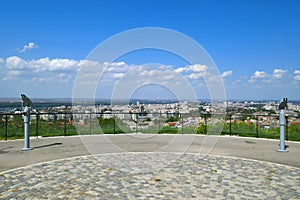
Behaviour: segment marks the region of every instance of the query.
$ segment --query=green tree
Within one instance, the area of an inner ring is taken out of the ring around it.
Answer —
[[[204,124],[200,124],[200,126],[198,126],[197,130],[197,134],[206,134],[207,133],[206,126]]]
[[[174,122],[178,121],[179,118],[176,118],[172,116],[170,117],[166,120],[166,123],[170,122]]]

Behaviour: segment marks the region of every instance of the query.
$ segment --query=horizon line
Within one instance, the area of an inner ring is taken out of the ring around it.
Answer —
[[[32,101],[49,100],[53,101],[58,100],[66,100],[70,101],[75,100],[75,101],[82,100],[101,101],[101,100],[106,101],[112,101],[112,99],[107,97],[91,98],[82,98],[62,97],[53,97],[49,98],[45,97],[39,97],[35,98],[36,97],[32,98],[31,97]],[[166,99],[162,98],[162,99],[139,98],[133,98],[131,99],[114,99],[114,101],[162,101],[173,101],[182,102],[189,101],[187,102],[204,101],[211,101],[211,99],[207,98],[189,99],[185,99],[178,101],[180,100],[172,98]],[[232,101],[251,101],[255,102],[264,101],[279,101],[283,98],[273,99],[252,99],[234,98],[227,98],[229,99],[225,99],[219,100],[217,99],[213,101],[221,101],[225,102]],[[21,98],[17,97],[0,97],[0,101],[21,101]],[[288,99],[288,101],[300,101],[300,99]]]

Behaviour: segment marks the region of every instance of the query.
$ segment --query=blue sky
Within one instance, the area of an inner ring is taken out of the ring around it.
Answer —
[[[206,50],[216,64],[224,83],[228,99],[280,99],[284,97],[300,101],[300,15],[299,11],[300,5],[299,1],[215,1],[211,0],[183,1],[168,0],[164,1],[119,1],[115,0],[89,1],[72,0],[60,1],[0,1],[0,70],[0,97],[18,97],[23,92],[34,98],[72,97],[73,86],[77,71],[81,63],[98,44],[115,34],[131,29],[143,27],[162,27],[178,31],[194,39]],[[122,71],[147,63],[160,63],[164,65],[172,66],[175,70],[181,67],[188,68],[188,63],[179,57],[166,52],[150,49],[142,51],[132,52],[117,59],[115,63],[124,62]],[[109,97],[111,88],[121,73],[110,75],[115,77],[107,88],[97,90],[97,97]],[[199,84],[192,74],[183,74],[194,86],[197,90]],[[207,91],[200,87],[198,98],[209,98]],[[139,90],[139,96],[151,95],[148,87],[145,95]],[[161,89],[155,92],[153,87],[153,95],[161,97],[157,94]]]

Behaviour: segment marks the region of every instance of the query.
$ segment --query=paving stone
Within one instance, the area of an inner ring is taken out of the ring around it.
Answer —
[[[1,186],[0,191],[0,199],[113,199],[235,199],[300,199],[300,169],[292,167],[267,162],[210,155],[202,158],[197,154],[189,153],[179,156],[175,153],[116,153],[63,159],[29,166],[0,173]],[[155,160],[160,160],[166,158],[164,163],[157,167]],[[172,163],[166,163],[172,159]]]

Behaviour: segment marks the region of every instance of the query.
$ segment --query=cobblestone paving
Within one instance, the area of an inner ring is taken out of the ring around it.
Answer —
[[[265,162],[226,157],[214,156],[201,157],[197,154],[153,153],[119,153],[71,158],[42,163],[0,173],[0,199],[300,199],[300,170],[297,168]],[[158,160],[161,166],[157,168]]]

